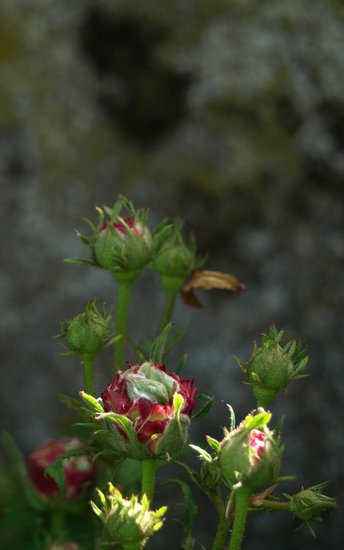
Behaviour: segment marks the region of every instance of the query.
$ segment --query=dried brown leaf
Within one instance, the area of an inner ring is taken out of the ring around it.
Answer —
[[[205,290],[218,289],[229,290],[239,294],[245,287],[245,285],[239,281],[236,277],[230,274],[216,271],[202,270],[197,270],[192,275],[190,280],[183,286],[181,291],[184,302],[191,307],[202,307],[202,304],[194,293],[194,289],[200,288]]]

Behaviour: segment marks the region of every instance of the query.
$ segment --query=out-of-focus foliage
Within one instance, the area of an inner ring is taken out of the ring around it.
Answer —
[[[145,177],[157,177],[166,184],[186,183],[218,196],[230,186],[256,186],[267,180],[299,181],[308,176],[319,178],[325,173],[337,181],[344,173],[343,140],[344,98],[344,14],[339,2],[315,0],[291,0],[287,2],[216,0],[165,1],[101,0],[97,2],[45,2],[4,0],[0,7],[1,24],[0,55],[2,63],[0,94],[2,126],[24,125],[38,163],[44,166],[46,178],[50,181],[73,173],[75,178],[101,176],[102,170],[111,169],[123,182]]]

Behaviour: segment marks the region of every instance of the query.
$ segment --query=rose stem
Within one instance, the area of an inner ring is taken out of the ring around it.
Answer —
[[[118,300],[117,305],[116,328],[116,333],[123,337],[116,343],[114,351],[114,366],[115,372],[123,368],[124,353],[125,345],[125,337],[129,304],[132,290],[133,284],[138,274],[137,272],[130,273],[115,273],[114,277],[118,284]]]
[[[211,550],[223,550],[224,545],[227,537],[230,525],[230,520],[226,517],[220,517],[218,524],[216,533],[212,548]]]
[[[141,495],[146,494],[149,501],[151,503],[153,499],[155,482],[156,465],[156,461],[153,459],[147,459],[142,461],[142,482]]]
[[[94,375],[94,356],[89,354],[86,354],[82,356],[82,363],[84,371],[84,376],[85,392],[89,394],[94,395],[95,394]]]
[[[54,508],[51,512],[51,534],[58,539],[63,538],[65,531],[64,522],[65,518],[65,514],[63,510],[62,509]]]
[[[159,333],[161,332],[170,321],[173,311],[177,295],[179,289],[173,289],[165,289],[165,299],[163,312],[159,327]]]
[[[243,538],[247,514],[250,495],[250,491],[245,488],[241,488],[236,490],[235,499],[234,522],[229,546],[229,550],[240,550],[241,544]]]
[[[163,312],[159,327],[159,334],[170,321],[173,311],[177,295],[183,285],[184,281],[184,277],[172,277],[165,275],[160,275],[160,281],[165,292],[165,300]]]

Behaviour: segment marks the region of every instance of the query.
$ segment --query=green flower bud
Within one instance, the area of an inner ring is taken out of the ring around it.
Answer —
[[[197,258],[196,253],[196,245],[193,236],[191,236],[188,243],[185,242],[182,232],[183,228],[183,222],[178,219],[174,225],[167,225],[164,223],[159,226],[154,235],[156,253],[153,260],[153,269],[159,273],[163,287],[168,289],[173,288],[179,289],[183,284],[186,277],[193,271],[201,266],[204,262],[204,258]]]
[[[290,509],[294,515],[301,519],[306,523],[315,520],[319,520],[322,514],[328,510],[336,507],[336,500],[326,495],[322,494],[322,490],[327,486],[327,482],[305,489],[294,495],[286,495],[290,501]]]
[[[226,481],[231,487],[238,483],[253,492],[265,485],[270,485],[276,482],[279,471],[282,452],[278,439],[275,437],[273,432],[268,429],[266,425],[271,418],[271,414],[261,410],[256,416],[248,415],[238,428],[232,430],[226,434],[221,444],[221,449],[219,455],[219,466]]]
[[[135,548],[139,549],[143,547],[151,536],[161,528],[163,524],[163,517],[168,507],[163,507],[155,511],[149,510],[149,503],[145,494],[140,502],[135,494],[129,499],[124,499],[119,490],[109,483],[109,494],[107,497],[99,490],[97,490],[103,508],[99,508],[94,502],[91,502],[92,509],[104,524],[106,530],[112,542],[122,545],[123,548]]]
[[[72,319],[64,321],[61,325],[61,334],[56,338],[65,337],[72,354],[77,354],[81,356],[85,355],[89,355],[93,356],[99,353],[107,346],[113,343],[114,339],[110,332],[110,327],[111,315],[106,313],[105,309],[100,312],[96,305],[96,301],[92,301],[86,307],[85,311]]]
[[[75,258],[70,258],[66,261],[70,263],[80,263],[93,265],[111,271],[116,279],[122,280],[126,278],[134,280],[145,265],[150,262],[153,250],[153,239],[150,231],[147,226],[147,212],[140,210],[135,210],[131,202],[122,197],[115,204],[112,208],[107,207],[97,208],[99,219],[96,227],[90,220],[85,220],[90,226],[93,232],[91,238],[77,233],[82,242],[91,248],[92,260],[86,260]],[[121,212],[124,207],[129,212],[129,216],[121,217]]]
[[[254,394],[257,402],[257,406],[266,408],[279,391],[288,385],[292,381],[307,376],[301,372],[305,370],[308,360],[299,344],[295,341],[290,341],[283,348],[280,344],[280,341],[283,336],[283,331],[278,332],[274,326],[268,333],[262,336],[262,344],[260,348],[255,347],[251,357],[247,363],[243,365],[238,361],[239,365],[247,378],[252,385]]]

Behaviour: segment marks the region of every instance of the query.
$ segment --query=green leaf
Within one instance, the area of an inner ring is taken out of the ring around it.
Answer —
[[[75,410],[79,412],[85,412],[85,408],[81,402],[77,399],[63,394],[57,393],[56,395],[59,400],[60,401],[69,408]]]
[[[236,419],[234,410],[230,404],[227,404],[228,410],[229,408],[230,422],[230,430],[234,430],[234,429],[236,425]]]
[[[209,411],[213,403],[213,397],[208,396],[204,394],[200,394],[196,395],[196,401],[204,401],[206,402],[204,406],[196,414],[192,416],[192,420],[197,419],[204,417]]]
[[[61,493],[65,496],[66,490],[66,479],[65,470],[63,464],[63,458],[60,456],[55,462],[55,463],[49,466],[45,470],[45,474],[52,478],[57,484]]]
[[[272,415],[270,412],[266,412],[264,411],[254,416],[250,415],[247,416],[244,421],[244,427],[249,431],[253,430],[254,429],[259,429],[265,426],[270,420]]]
[[[162,331],[153,342],[150,348],[150,358],[153,363],[161,363],[165,354],[165,351],[167,343],[168,337],[174,324],[169,322]]]
[[[63,260],[64,263],[73,264],[78,264],[89,265],[93,266],[94,265],[92,261],[90,260],[83,259],[77,258],[67,258]]]
[[[189,447],[190,447],[196,451],[201,459],[206,462],[210,462],[210,464],[213,460],[211,456],[207,451],[200,447],[196,445],[190,444]]]
[[[184,354],[182,358],[180,359],[176,368],[175,371],[176,374],[180,375],[180,374],[184,368],[185,365],[187,361],[187,354]]]
[[[183,495],[183,504],[185,508],[185,512],[183,520],[183,532],[182,547],[185,548],[187,547],[190,548],[190,543],[192,539],[191,533],[193,524],[197,514],[198,509],[193,500],[191,490],[189,486],[184,482],[180,480],[176,479],[172,479],[167,482],[167,484],[174,483],[179,485],[182,491]],[[188,544],[188,546],[185,545]]]

